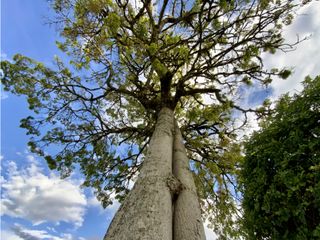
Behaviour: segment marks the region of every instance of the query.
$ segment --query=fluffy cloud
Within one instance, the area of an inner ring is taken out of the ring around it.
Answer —
[[[0,99],[3,100],[8,98],[8,94],[1,89],[0,95]],[[1,78],[3,73],[1,69],[0,70],[0,78]]]
[[[54,236],[43,230],[34,230],[26,229],[18,225],[17,225],[12,228],[12,229],[15,234],[22,239],[31,240],[41,240],[46,239],[59,240],[63,240],[62,238],[55,236]]]
[[[213,230],[207,227],[207,224],[204,224],[204,228],[206,237],[207,240],[215,240],[217,239],[217,235],[215,234]]]
[[[22,240],[24,239],[20,237],[15,234],[14,232],[6,230],[1,230],[1,239],[10,240]]]
[[[320,61],[320,49],[317,47],[320,41],[320,20],[319,16],[320,2],[315,2],[300,10],[293,23],[293,24],[284,29],[284,36],[288,43],[293,43],[297,38],[298,35],[300,39],[310,35],[309,39],[299,44],[298,45],[295,51],[285,53],[283,52],[279,52],[271,56],[269,55],[264,57],[265,62],[267,67],[271,68],[275,67],[279,68],[286,67],[293,67],[294,73],[286,80],[275,80],[271,85],[274,90],[274,97],[276,97],[287,92],[291,92],[300,91],[302,88],[301,81],[303,81],[306,75],[316,76],[319,72],[318,64]]]
[[[20,225],[16,224],[15,225],[12,229],[11,228],[12,232],[8,231],[5,232],[9,234],[9,240],[48,240],[72,240],[73,238],[71,234],[68,234],[62,233],[61,236],[56,236],[51,234],[44,230],[36,230],[28,229]]]
[[[60,179],[57,175],[52,173],[48,176],[44,175],[42,169],[37,166],[33,157],[28,156],[29,166],[24,169],[18,169],[16,163],[12,161],[7,164],[7,172],[8,176],[4,179],[2,179],[2,192],[1,205],[2,213],[12,217],[16,217],[30,220],[34,225],[46,222],[51,222],[58,223],[61,221],[72,223],[78,227],[82,225],[85,212],[85,207],[87,203],[85,195],[81,192],[78,184],[71,180]]]
[[[320,20],[319,16],[320,2],[314,2],[302,8],[298,12],[292,24],[284,28],[283,35],[287,43],[294,43],[297,39],[298,36],[300,40],[306,37],[310,37],[306,40],[297,45],[295,51],[285,52],[278,51],[275,55],[265,53],[262,55],[266,69],[278,68],[280,69],[286,67],[293,68],[293,73],[287,80],[275,79],[271,84],[271,88],[266,89],[262,86],[257,85],[250,88],[242,89],[240,101],[242,105],[247,108],[254,108],[260,106],[263,100],[267,97],[274,100],[283,94],[288,92],[292,94],[303,89],[301,83],[308,74],[313,77],[320,74],[318,66],[317,66],[320,61],[320,50],[317,46],[320,41]],[[259,129],[258,123],[255,114],[248,114],[248,128],[242,133],[240,133],[240,138],[246,135],[250,135],[255,130]],[[243,121],[244,116],[243,115],[239,117],[239,123]]]

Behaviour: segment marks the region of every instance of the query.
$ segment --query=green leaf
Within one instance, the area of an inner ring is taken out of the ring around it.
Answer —
[[[49,155],[47,155],[44,157],[47,162],[48,165],[51,170],[56,169],[57,167],[56,163],[53,158]]]
[[[279,76],[283,79],[287,79],[292,73],[291,71],[287,69],[284,69],[279,72]]]

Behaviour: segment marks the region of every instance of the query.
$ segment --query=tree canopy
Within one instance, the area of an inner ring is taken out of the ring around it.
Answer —
[[[244,226],[248,235],[248,239],[291,239],[295,240],[310,239],[319,239],[320,235],[320,120],[320,75],[313,79],[308,76],[304,82],[304,90],[300,93],[293,96],[285,95],[277,102],[274,112],[263,121],[260,130],[254,133],[252,137],[246,144],[246,154],[243,166],[242,176],[244,219]]]
[[[239,129],[246,123],[246,113],[251,112],[263,113],[262,109],[249,109],[241,105],[238,90],[258,84],[268,85],[274,76],[286,78],[291,74],[289,69],[265,69],[261,55],[263,52],[290,51],[301,39],[286,44],[282,36],[282,27],[291,23],[296,9],[301,5],[288,1],[245,0],[187,1],[80,0],[56,0],[51,3],[57,17],[51,21],[58,26],[62,40],[56,44],[69,57],[69,61],[56,58],[52,67],[18,54],[10,61],[0,62],[5,75],[2,81],[5,88],[15,94],[27,96],[29,107],[36,113],[21,120],[21,126],[31,135],[29,145],[32,151],[44,157],[51,168],[60,170],[65,177],[78,165],[85,176],[84,186],[95,187],[98,198],[107,206],[110,202],[110,194],[114,192],[120,201],[128,192],[130,183],[138,173],[157,118],[157,114],[162,107],[168,107],[175,110],[175,117],[179,123],[194,173],[204,211],[213,215],[217,222],[229,226],[234,222],[231,212],[237,210],[233,196],[237,190],[234,175],[238,168],[240,148],[235,140]]]

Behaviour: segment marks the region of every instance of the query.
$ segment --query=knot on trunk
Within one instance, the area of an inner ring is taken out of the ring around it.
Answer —
[[[183,189],[185,189],[184,185],[180,182],[181,181],[174,176],[172,174],[168,176],[166,182],[171,194],[173,200],[177,199],[178,196]]]

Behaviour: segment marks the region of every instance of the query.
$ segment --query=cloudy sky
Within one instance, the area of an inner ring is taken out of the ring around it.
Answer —
[[[30,113],[24,98],[1,92],[1,99],[1,191],[1,239],[8,240],[45,240],[49,239],[56,240],[94,240],[102,238],[118,206],[117,203],[103,211],[89,189],[80,188],[81,176],[76,174],[67,179],[60,179],[58,173],[49,171],[43,160],[31,154],[27,147],[28,138],[24,130],[19,128],[19,120]],[[60,54],[55,45],[55,41],[58,36],[53,26],[45,25],[46,17],[51,14],[46,0],[2,0],[1,13],[1,59],[11,59],[15,53],[20,53],[48,64],[52,61],[54,54]],[[278,53],[271,56],[265,54],[264,58],[268,68],[290,66],[294,68],[294,74],[287,80],[280,80],[272,82],[272,99],[288,91],[292,93],[301,90],[301,82],[306,75],[314,76],[320,73],[320,13],[320,2],[315,2],[300,12],[293,24],[285,30],[285,35],[290,43],[298,37],[310,36],[309,40],[302,43],[298,46],[296,51],[288,53]],[[248,93],[252,105],[258,94],[255,90]],[[206,231],[208,240],[214,239],[214,234],[207,228]]]

